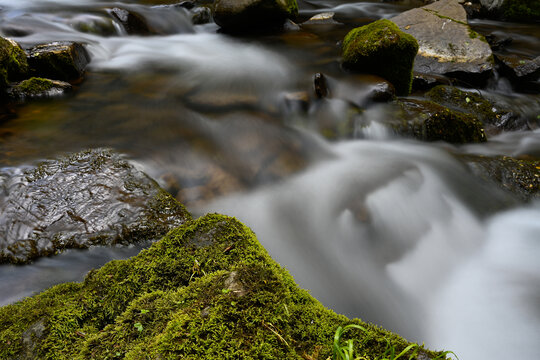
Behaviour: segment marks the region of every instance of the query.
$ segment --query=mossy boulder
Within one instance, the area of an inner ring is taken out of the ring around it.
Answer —
[[[7,88],[9,82],[22,78],[28,71],[28,65],[26,55],[20,46],[12,40],[0,37],[0,92]]]
[[[8,91],[10,97],[17,99],[37,98],[44,97],[49,97],[61,95],[72,88],[71,84],[61,81],[33,77],[23,81],[11,87]]]
[[[439,85],[425,94],[427,98],[440,104],[471,115],[477,116],[480,121],[494,132],[501,130],[523,130],[528,129],[526,119],[522,119],[516,114],[510,110],[500,106],[486,98],[477,92],[462,90],[452,86]]]
[[[396,118],[391,126],[397,132],[402,135],[409,136],[425,141],[445,141],[451,143],[457,144],[481,142],[486,142],[486,137],[482,123],[473,115],[455,111],[432,102],[412,99],[398,101],[399,110],[396,115]]]
[[[295,19],[298,14],[298,6],[296,0],[217,0],[214,5],[213,13],[214,21],[224,30],[233,32],[251,30],[266,30],[281,27],[284,23],[286,19]]]
[[[354,329],[344,335],[347,339],[354,338],[355,355],[378,359],[391,345],[398,353],[410,345],[397,335],[356,319],[350,320],[325,308],[306,291],[299,288],[289,274],[269,257],[250,230],[234,218],[215,214],[210,214],[175,229],[158,242],[132,259],[111,262],[99,269],[89,273],[83,283],[69,283],[56,286],[38,295],[0,309],[0,358],[6,359],[222,359],[326,359],[331,356],[334,335],[337,328],[346,324],[356,324],[364,327],[365,331]],[[409,358],[430,359],[440,355],[419,347],[408,351]]]
[[[49,44],[41,44],[26,50],[30,71],[33,76],[67,81],[79,79],[83,74],[86,67],[90,60],[89,54],[82,44],[74,42],[54,42]]]
[[[42,256],[53,255],[67,248],[87,248],[93,245],[131,244],[152,239],[156,241],[171,229],[190,219],[189,213],[150,178],[112,151],[99,149],[81,152],[53,160],[43,162],[34,167],[22,168],[8,168],[0,170],[0,263],[25,263]]]
[[[411,88],[413,76],[412,72],[414,60],[418,50],[418,44],[414,37],[403,32],[391,21],[385,19],[374,22],[365,26],[354,29],[347,34],[343,42],[343,65],[348,68],[362,72],[375,74],[384,78],[393,84],[398,95],[409,95]]]

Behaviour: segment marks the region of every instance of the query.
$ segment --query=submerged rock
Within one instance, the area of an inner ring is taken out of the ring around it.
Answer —
[[[357,71],[379,75],[392,83],[398,95],[409,95],[411,88],[413,63],[418,50],[418,44],[413,37],[401,31],[393,22],[383,19],[374,22],[368,25],[354,29],[347,34],[343,42],[343,63],[346,67]]]
[[[26,55],[22,49],[15,41],[0,37],[0,92],[7,88],[9,82],[22,78],[28,71],[28,65]]]
[[[298,14],[298,6],[296,0],[217,0],[214,5],[214,9],[213,16],[216,23],[225,30],[230,31],[277,28],[283,25],[286,19],[295,19]]]
[[[74,42],[53,42],[53,43],[38,45],[26,50],[31,73],[36,76],[67,81],[80,78],[83,74],[86,67],[90,60],[89,55],[82,44]]]
[[[395,351],[400,352],[410,345],[402,338],[381,328],[356,319],[350,320],[325,308],[306,291],[299,288],[289,273],[272,260],[249,229],[233,218],[212,213],[177,228],[134,258],[111,262],[89,273],[83,283],[69,283],[56,286],[38,295],[0,309],[0,357],[7,360],[24,358],[95,359],[117,358],[128,359],[326,359],[331,356],[336,328],[354,323],[362,328],[348,328],[345,337],[351,341],[355,355],[366,358],[382,358],[390,343]],[[415,353],[418,358],[429,359],[442,355],[412,344],[406,355]]]
[[[9,96],[16,99],[38,98],[43,97],[52,97],[61,95],[72,89],[72,85],[66,82],[41,78],[32,77],[32,78],[23,81],[11,87],[8,91]]]
[[[148,239],[158,239],[169,230],[191,218],[186,210],[160,188],[153,180],[121,158],[118,154],[105,150],[91,150],[54,160],[46,161],[33,168],[23,169],[0,169],[0,263],[24,263],[42,256],[52,255],[68,248],[87,248],[93,245],[129,244]]]
[[[476,116],[487,126],[492,128],[494,131],[501,130],[524,130],[528,128],[526,119],[521,119],[519,116],[509,109],[502,108],[477,92],[461,90],[455,87],[449,86],[437,86],[425,94],[426,97],[442,105],[451,107],[465,113]]]
[[[432,102],[409,99],[397,101],[400,108],[397,118],[401,122],[392,126],[394,130],[403,135],[407,136],[411,136],[420,140],[429,141],[445,141],[450,143],[459,144],[475,142],[482,142],[486,141],[486,136],[482,124],[474,115],[462,113],[445,107]]]
[[[450,76],[458,78],[469,83],[483,82],[492,74],[493,66],[493,57],[490,47],[483,36],[475,32],[468,26],[466,12],[457,0],[441,0],[432,4],[407,11],[391,19],[403,31],[415,37],[419,45],[419,50],[414,65],[415,72]]]

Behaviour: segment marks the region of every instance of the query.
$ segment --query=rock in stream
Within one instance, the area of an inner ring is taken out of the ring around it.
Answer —
[[[150,178],[123,159],[120,155],[108,150],[90,150],[53,160],[45,161],[34,167],[0,169],[0,263],[25,263],[42,256],[52,255],[68,248],[87,248],[93,245],[131,244],[141,240],[158,239],[171,229],[190,219],[189,213]]]

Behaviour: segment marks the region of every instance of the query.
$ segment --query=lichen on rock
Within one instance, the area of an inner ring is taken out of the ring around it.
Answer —
[[[346,67],[357,71],[379,75],[392,83],[398,95],[406,95],[410,93],[413,77],[412,72],[414,60],[418,50],[418,44],[414,37],[403,32],[391,21],[384,19],[373,22],[365,26],[354,29],[347,34],[343,42],[343,63]]]
[[[331,355],[333,338],[337,327],[346,324],[361,324],[367,331],[352,330],[348,335],[356,339],[354,349],[359,356],[380,357],[390,344],[399,352],[410,344],[395,334],[356,319],[350,320],[325,308],[305,291],[299,288],[287,271],[272,260],[249,229],[234,218],[216,214],[210,214],[180,226],[134,258],[111,262],[89,273],[83,283],[70,283],[56,286],[38,295],[0,309],[0,357],[7,360],[20,358],[63,359],[326,359]],[[437,354],[419,347],[412,358],[434,358]]]

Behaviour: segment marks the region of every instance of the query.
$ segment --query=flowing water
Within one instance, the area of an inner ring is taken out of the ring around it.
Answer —
[[[490,137],[489,143],[457,147],[439,143],[421,143],[396,137],[378,122],[389,114],[387,105],[373,106],[355,117],[353,132],[341,132],[354,107],[351,103],[362,104],[375,80],[367,76],[353,76],[340,70],[338,41],[352,28],[380,18],[388,18],[420,4],[421,0],[395,2],[331,0],[299,1],[302,19],[331,10],[342,25],[308,26],[301,30],[274,35],[230,36],[220,33],[216,24],[192,25],[188,10],[131,2],[54,0],[0,0],[0,34],[13,38],[24,47],[61,40],[84,42],[92,58],[84,81],[64,98],[38,100],[9,109],[8,116],[0,116],[0,167],[21,167],[58,154],[94,147],[110,147],[125,154],[181,200],[195,215],[216,211],[236,216],[255,230],[261,242],[276,260],[289,269],[299,284],[335,311],[377,323],[430,347],[454,350],[463,359],[535,359],[540,351],[540,265],[540,202],[526,203],[473,175],[456,154],[504,155],[540,158],[540,132],[536,115],[540,114],[540,95],[515,93],[507,79],[497,78],[483,91],[530,119],[531,131],[509,132]],[[72,251],[22,267],[0,266],[0,304],[7,304],[59,282],[81,280],[85,272],[114,258],[122,258],[136,254],[140,248],[95,248],[85,251]],[[540,55],[540,26],[509,24],[476,20],[475,29],[486,34],[493,32],[514,38],[511,51],[529,58]],[[312,103],[305,112],[298,109],[299,103],[287,101],[289,94],[311,90],[315,72],[326,73],[334,97]],[[156,33],[151,36],[130,36],[109,14],[115,6],[142,14]]]

